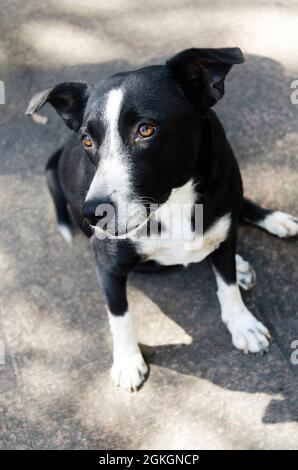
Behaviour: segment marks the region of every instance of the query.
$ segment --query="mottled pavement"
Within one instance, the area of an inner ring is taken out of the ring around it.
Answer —
[[[0,25],[0,78],[6,84],[6,104],[0,107],[1,138],[0,339],[5,347],[5,364],[0,366],[0,448],[9,449],[146,449],[212,448],[227,449],[298,448],[298,365],[291,363],[291,342],[298,338],[297,241],[282,241],[252,227],[241,227],[238,252],[253,264],[258,276],[257,287],[244,295],[247,305],[269,328],[274,338],[269,353],[263,356],[243,355],[232,347],[229,335],[220,319],[213,275],[208,262],[156,275],[132,274],[129,284],[129,301],[136,321],[139,338],[151,367],[149,379],[139,392],[130,394],[110,384],[111,344],[103,299],[98,286],[88,242],[78,233],[72,247],[67,246],[56,231],[52,204],[45,184],[44,167],[48,156],[68,138],[69,132],[51,109],[44,110],[49,119],[47,126],[37,125],[23,115],[31,95],[60,81],[86,79],[92,82],[117,71],[163,60],[172,53],[191,46],[241,46],[246,56],[246,64],[234,68],[227,83],[225,97],[218,107],[241,166],[247,195],[264,204],[298,214],[298,106],[290,103],[290,82],[298,76],[297,44],[298,8],[287,1],[271,2],[201,1],[133,2],[129,0],[85,1],[51,0],[47,2],[2,1]]]

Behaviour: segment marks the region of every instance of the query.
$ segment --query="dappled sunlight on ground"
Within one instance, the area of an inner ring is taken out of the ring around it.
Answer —
[[[118,45],[113,45],[104,35],[96,31],[87,31],[74,25],[57,21],[50,23],[49,21],[37,22],[32,21],[23,26],[22,36],[27,44],[35,49],[36,55],[41,58],[46,57],[48,63],[52,63],[54,66],[90,63],[97,63],[99,56],[101,60],[111,60],[125,55],[125,50],[124,46]]]
[[[18,1],[3,1],[1,20],[0,64],[6,87],[7,104],[1,110],[0,203],[1,207],[0,272],[0,339],[5,344],[6,364],[0,366],[0,448],[141,448],[185,449],[194,448],[297,448],[298,415],[297,392],[297,367],[290,363],[291,341],[298,336],[297,241],[281,241],[251,227],[240,228],[239,253],[251,262],[257,272],[258,282],[253,291],[244,294],[247,305],[270,329],[274,338],[269,353],[263,356],[243,355],[232,347],[230,336],[221,321],[213,273],[207,262],[154,275],[131,274],[129,285],[129,299],[142,349],[151,368],[148,380],[138,393],[131,394],[112,386],[109,375],[112,358],[111,341],[104,302],[96,277],[93,259],[87,240],[76,234],[72,247],[66,246],[56,230],[54,212],[45,182],[44,168],[49,155],[66,141],[70,133],[50,108],[42,109],[49,118],[47,126],[38,126],[23,115],[32,94],[65,80],[97,81],[113,73],[149,63],[164,61],[168,55],[188,47],[241,46],[246,56],[246,64],[233,68],[226,86],[226,95],[218,107],[242,170],[247,195],[263,204],[298,214],[297,150],[298,146],[298,108],[291,104],[289,82],[298,75],[296,56],[298,9],[287,2],[232,2],[179,0],[138,2],[130,0],[88,1],[53,0],[43,3],[31,0],[20,6]]]

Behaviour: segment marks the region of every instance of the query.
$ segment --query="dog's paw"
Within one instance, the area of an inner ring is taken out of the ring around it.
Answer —
[[[257,353],[261,351],[267,351],[269,347],[270,334],[267,328],[259,321],[246,309],[245,311],[231,317],[225,322],[228,329],[232,337],[232,343],[237,349],[242,350],[246,355],[248,352]]]
[[[270,215],[266,216],[261,225],[264,228],[269,232],[281,238],[291,237],[298,234],[298,219],[291,215],[287,213],[279,211],[273,211]]]
[[[256,274],[254,270],[251,265],[240,256],[241,255],[236,254],[236,266],[237,280],[237,284],[245,290],[249,290],[250,289],[255,285],[256,281]]]
[[[141,353],[137,353],[127,358],[128,357],[119,358],[115,360],[111,369],[111,375],[113,383],[117,386],[119,386],[129,391],[136,391],[141,385],[145,381],[148,371],[148,367]]]

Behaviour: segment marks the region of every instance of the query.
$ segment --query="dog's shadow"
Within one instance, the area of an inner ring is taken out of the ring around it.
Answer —
[[[182,328],[191,340],[188,344],[168,344],[150,345],[142,344],[142,350],[149,363],[174,370],[179,373],[201,378],[228,390],[249,393],[263,393],[274,397],[265,411],[263,418],[264,423],[274,423],[298,420],[298,412],[296,398],[296,389],[294,375],[296,371],[290,360],[291,350],[289,344],[295,334],[292,329],[295,313],[285,314],[283,319],[277,312],[286,310],[284,303],[277,290],[268,292],[264,298],[264,290],[274,283],[278,285],[280,281],[270,267],[271,254],[267,252],[261,262],[255,255],[249,257],[256,268],[260,279],[255,288],[248,292],[243,292],[244,301],[251,311],[268,326],[273,336],[272,343],[268,354],[246,355],[232,347],[231,337],[220,318],[220,310],[216,294],[216,285],[213,272],[208,260],[198,264],[191,265],[187,268],[179,267],[170,268],[160,273],[152,274],[133,273],[129,278],[133,288],[141,292],[165,315]],[[282,241],[274,239],[267,234],[246,226],[241,231],[252,235],[249,242],[259,247],[266,237],[270,237],[271,247],[282,249]],[[292,288],[286,301],[295,306],[297,295]],[[284,245],[284,250],[295,250],[295,241],[289,245]],[[151,321],[148,316],[144,315],[144,323]]]

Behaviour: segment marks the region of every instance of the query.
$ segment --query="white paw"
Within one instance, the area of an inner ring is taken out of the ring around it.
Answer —
[[[255,353],[267,350],[269,346],[270,334],[267,328],[259,321],[246,309],[237,315],[231,316],[224,321],[228,329],[232,336],[232,343],[237,349],[242,350],[246,355],[248,352]]]
[[[272,214],[268,215],[260,225],[268,231],[273,234],[278,236],[282,238],[294,236],[298,234],[298,219],[287,213],[279,211],[274,211]]]
[[[129,357],[118,358],[115,360],[111,369],[111,376],[114,384],[123,388],[129,391],[136,391],[144,381],[146,377],[148,371],[148,367],[143,358],[142,354],[139,352]]]
[[[236,264],[237,284],[245,290],[249,290],[250,289],[255,285],[256,279],[256,275],[254,270],[251,265],[240,256],[241,255],[236,254]]]

